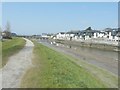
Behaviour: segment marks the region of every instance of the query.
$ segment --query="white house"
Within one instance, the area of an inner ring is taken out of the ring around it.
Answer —
[[[56,39],[69,40],[81,41],[88,40],[89,42],[89,40],[94,42],[103,43],[116,43],[116,42],[120,41],[119,38],[120,40],[120,31],[117,30],[119,29],[115,29],[107,28],[106,29],[99,31],[101,30],[97,31],[99,30],[93,30],[90,28],[88,28],[88,29],[80,31],[72,31],[68,32],[64,33],[66,32],[61,32],[56,35]]]
[[[65,32],[60,32],[56,35],[56,39],[65,39],[66,35]]]

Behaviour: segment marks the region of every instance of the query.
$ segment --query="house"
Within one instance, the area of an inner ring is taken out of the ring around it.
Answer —
[[[80,33],[80,38],[84,38],[82,39],[86,40],[94,38],[98,38],[100,31],[90,29],[92,28],[90,27],[85,30],[82,30]]]
[[[114,37],[112,39],[115,41],[120,42],[120,30],[118,29],[113,29],[112,36]]]
[[[111,28],[107,28],[103,30],[105,33],[104,38],[111,39],[112,39],[112,29]]]
[[[97,33],[97,38],[102,38],[107,34],[103,31],[98,30],[100,31]]]
[[[65,32],[59,32],[58,34],[57,32],[56,39],[65,39],[65,35],[66,37]]]
[[[41,35],[32,35],[32,38],[41,39]]]
[[[16,37],[18,35],[15,33],[11,33],[11,37],[12,36]]]
[[[120,32],[120,30],[119,32],[117,28],[112,28],[114,29],[110,28],[107,28],[104,30],[105,32],[104,38],[108,39],[110,41],[118,41],[119,35],[118,33]]]
[[[81,41],[85,41],[86,40],[91,42],[102,43],[108,43],[108,44],[112,43],[110,44],[114,43],[112,44],[119,42],[120,42],[119,37],[120,39],[120,30],[119,30],[115,28],[107,28],[103,30],[92,30],[91,27],[89,27],[85,30],[80,30],[82,31],[78,30],[76,30],[72,31],[74,30],[67,32],[60,32],[55,35],[56,37],[53,38],[56,39],[68,40],[72,41],[70,40]]]
[[[73,31],[73,30],[66,33],[67,40],[77,40],[78,38],[78,34],[81,32],[79,30],[75,30]]]
[[[42,33],[41,38],[44,39],[48,39],[49,37],[47,33]]]

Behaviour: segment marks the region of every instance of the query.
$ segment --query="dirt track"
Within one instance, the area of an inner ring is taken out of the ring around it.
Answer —
[[[10,57],[7,64],[0,70],[0,81],[2,78],[2,82],[0,82],[0,85],[3,85],[2,86],[2,87],[0,86],[0,88],[14,88],[19,88],[20,86],[21,79],[27,69],[31,66],[32,66],[32,61],[31,63],[32,57],[32,53],[34,45],[30,40],[23,38],[26,40],[26,44],[24,48],[23,49],[19,51],[20,52]]]

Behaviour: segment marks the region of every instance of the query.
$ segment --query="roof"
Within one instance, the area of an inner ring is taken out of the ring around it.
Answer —
[[[60,32],[61,34],[65,34],[65,32]]]
[[[71,31],[67,32],[67,34],[77,34],[81,32],[79,31]]]

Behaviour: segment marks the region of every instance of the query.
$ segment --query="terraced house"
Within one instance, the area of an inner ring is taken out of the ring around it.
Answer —
[[[117,45],[118,43],[119,41],[120,43],[119,37],[120,39],[120,31],[116,28],[111,29],[113,28],[107,28],[103,30],[94,30],[90,28],[92,27],[89,27],[85,30],[74,30],[67,32],[63,32],[57,33],[55,38],[54,39],[70,40],[79,41],[86,41],[91,42],[91,41],[96,43],[100,43],[113,44]]]

